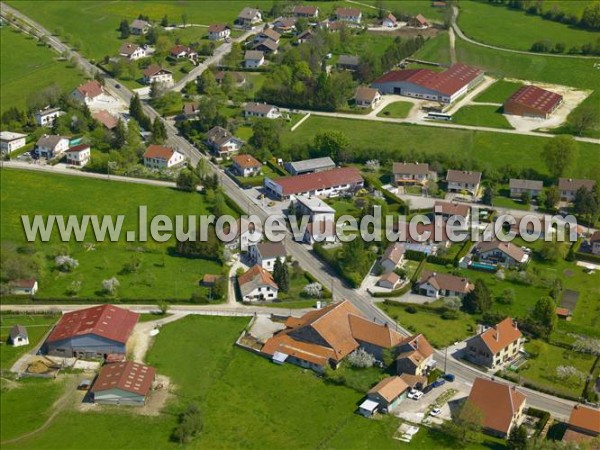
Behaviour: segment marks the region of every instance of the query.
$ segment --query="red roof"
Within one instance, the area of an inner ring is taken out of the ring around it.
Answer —
[[[231,158],[233,162],[243,169],[247,168],[262,167],[262,164],[255,158],[251,155],[247,154],[240,154]]]
[[[119,389],[141,395],[146,396],[150,390],[155,377],[155,368],[131,361],[126,362],[106,364],[102,368],[90,391],[94,393],[112,389]]]
[[[600,433],[600,410],[586,406],[577,404],[572,409],[568,423],[571,426],[586,430],[596,434]]]
[[[125,344],[139,318],[139,314],[128,310],[111,305],[107,304],[65,313],[61,318],[48,337],[47,342],[52,342],[59,341],[83,335],[92,334]]]
[[[398,70],[388,72],[373,82],[374,84],[405,81],[418,85],[424,88],[439,92],[445,95],[452,95],[481,75],[482,71],[478,69],[459,63],[452,66],[444,72],[437,72],[427,69],[420,69]]]
[[[94,98],[102,94],[103,90],[102,86],[97,80],[93,80],[78,87],[77,86],[77,91],[85,97]]]
[[[285,196],[318,189],[325,189],[340,185],[360,183],[364,180],[357,169],[352,167],[336,168],[324,171],[280,178],[273,182],[282,187],[282,194]]]
[[[24,289],[33,289],[35,285],[36,281],[35,277],[30,279],[23,279],[15,280],[11,283],[16,287]]]
[[[173,155],[175,151],[170,148],[158,145],[153,144],[149,145],[146,151],[143,156],[145,158],[151,158],[162,159],[168,162]]]
[[[90,145],[86,144],[79,144],[81,145],[74,146],[69,148],[66,152],[71,152],[75,153],[86,150],[86,149],[90,149]]]
[[[116,127],[118,123],[118,119],[111,115],[108,111],[104,110],[99,111],[91,114],[94,118],[101,123],[108,129],[112,129]]]
[[[528,85],[521,88],[510,97],[505,103],[505,105],[511,103],[522,105],[539,111],[545,113],[549,113],[553,111],[560,102],[562,102],[563,97],[560,95],[532,85]]]
[[[480,337],[493,354],[497,353],[522,337],[522,334],[515,323],[512,318],[508,317],[501,322],[492,327],[489,328],[478,336]]]

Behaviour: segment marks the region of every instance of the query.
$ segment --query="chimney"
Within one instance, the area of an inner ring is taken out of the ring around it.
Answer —
[[[499,342],[499,331],[496,327],[496,335],[495,333],[496,342]]]

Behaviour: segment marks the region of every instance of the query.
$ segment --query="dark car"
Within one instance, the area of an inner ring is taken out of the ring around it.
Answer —
[[[445,384],[447,382],[442,378],[441,378],[432,383],[432,385],[435,389],[436,388],[441,386]]]
[[[120,89],[121,87],[121,85],[117,83],[116,85],[115,83],[115,88]]]
[[[455,376],[454,374],[450,374],[448,373],[443,376],[444,379],[449,382],[453,382],[455,380]]]

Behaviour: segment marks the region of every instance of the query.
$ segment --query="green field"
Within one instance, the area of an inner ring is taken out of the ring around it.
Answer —
[[[48,48],[37,44],[37,41],[23,33],[15,32],[12,28],[5,26],[0,29],[0,52],[2,56],[0,64],[0,113],[12,107],[16,107],[20,109],[25,109],[27,99],[30,95],[55,83],[63,90],[69,91],[75,88],[83,79],[82,74],[75,68],[67,68],[67,62],[57,60],[58,55]]]
[[[476,102],[503,103],[523,85],[520,83],[503,80],[498,80],[484,91],[477,96],[474,100]]]
[[[569,27],[568,25],[544,19],[539,16],[530,15],[522,11],[511,10],[504,5],[494,5],[487,1],[475,0],[461,1],[458,23],[464,34],[476,41],[500,47],[528,51],[534,42],[547,40],[553,43],[563,42],[568,50],[572,46],[582,47],[580,46],[587,43],[595,43],[598,37],[596,32]],[[565,1],[551,2],[561,8],[563,4],[570,3]]]
[[[349,139],[352,146],[364,150],[392,152],[396,161],[409,157],[409,153],[431,158],[441,153],[461,159],[467,158],[475,163],[481,169],[493,169],[509,165],[516,168],[530,168],[546,175],[547,170],[540,156],[547,138],[454,129],[447,129],[359,120],[326,117],[313,115],[300,127],[292,133],[283,133],[282,143],[289,146],[293,143],[312,143],[314,136],[319,133],[330,130],[342,131]],[[600,164],[596,157],[598,146],[594,144],[579,142],[580,156],[577,166],[571,175],[595,177]],[[381,136],[386,138],[374,142],[372,136]],[[398,142],[402,142],[402,146],[398,146]],[[522,152],[525,147],[528,152]]]
[[[406,118],[415,104],[408,102],[403,101],[399,101],[390,104],[377,114],[379,117],[402,118]]]
[[[457,124],[488,127],[507,129],[513,129],[513,128],[505,117],[501,114],[501,107],[485,105],[469,105],[461,108],[455,113],[452,116],[452,122]]]
[[[53,324],[58,320],[58,316],[27,315],[25,314],[0,314],[0,369],[9,369],[12,364],[22,355],[27,352],[32,350],[40,341],[44,335],[48,332]],[[29,341],[29,345],[17,347],[14,347],[6,344],[9,331],[15,325],[21,325],[26,327]]]
[[[447,32],[442,32],[434,38],[429,38],[425,43],[423,47],[416,52],[413,56],[416,59],[427,61],[436,62],[445,65],[450,65],[451,61],[449,36]]]
[[[27,245],[36,253],[29,257],[39,262],[40,267],[38,277],[40,288],[38,298],[66,298],[66,291],[73,281],[82,282],[78,298],[101,298],[101,281],[116,276],[120,283],[118,294],[120,298],[141,299],[189,299],[193,291],[201,291],[196,282],[206,273],[220,274],[221,266],[213,261],[171,256],[174,238],[164,243],[155,242],[149,235],[148,242],[126,243],[124,231],[119,242],[103,242],[91,247],[84,245],[94,241],[90,230],[84,242],[61,243],[55,235],[48,243],[37,242]],[[207,212],[207,202],[203,195],[186,193],[167,188],[66,176],[9,170],[3,170],[1,179],[2,223],[1,234],[3,245],[25,246],[26,242],[19,215],[40,215],[125,214],[123,230],[138,230],[138,205],[147,205],[149,221],[155,214],[178,215],[203,214]],[[53,259],[58,254],[66,252],[79,262],[79,267],[69,273],[58,272],[54,267]],[[141,267],[137,272],[123,273],[124,266],[137,254],[141,260]]]

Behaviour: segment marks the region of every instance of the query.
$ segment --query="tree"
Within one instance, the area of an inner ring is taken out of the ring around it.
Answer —
[[[116,277],[111,277],[113,278],[103,280],[102,283],[102,289],[105,294],[112,295],[116,295],[118,287],[121,285]]]
[[[512,431],[511,431],[508,439],[507,444],[509,450],[527,450],[528,438],[527,431],[522,425],[517,427],[513,427]]]
[[[538,337],[548,339],[556,324],[557,319],[556,312],[556,304],[551,297],[541,297],[536,303],[533,309],[531,310],[526,319],[526,324],[532,333]]]
[[[544,242],[540,251],[540,255],[544,261],[555,262],[564,257],[564,242],[559,242],[555,239]]]
[[[543,149],[542,156],[550,173],[554,178],[558,178],[565,174],[574,164],[578,157],[578,143],[570,136],[560,135],[549,140]]]
[[[152,142],[155,144],[161,144],[165,142],[167,138],[167,134],[166,129],[164,123],[160,117],[156,117],[152,124]]]
[[[333,130],[334,131],[328,131],[317,134],[314,139],[314,146],[319,156],[329,156],[335,160],[339,160],[338,155],[349,146],[350,142],[346,135],[342,132]]]
[[[113,133],[113,141],[112,143],[114,148],[120,149],[124,147],[126,143],[127,137],[127,130],[123,121],[120,117],[119,119]]]
[[[281,126],[279,121],[264,119],[256,119],[252,125],[253,134],[249,141],[252,146],[258,150],[277,151],[281,146],[280,136],[281,134]]]
[[[165,14],[161,20],[160,25],[163,27],[167,27],[169,25],[168,16]]]
[[[598,127],[598,123],[600,122],[600,114],[597,108],[592,105],[583,105],[578,108],[569,116],[568,121],[571,127],[576,134],[581,135],[585,134],[588,131]]]
[[[491,294],[484,280],[478,279],[475,283],[474,289],[463,298],[463,309],[467,312],[473,314],[488,312],[492,304],[492,299]]]
[[[168,311],[169,307],[169,304],[165,301],[161,301],[157,305],[161,315],[166,315]]]
[[[203,428],[203,421],[201,412],[195,404],[190,404],[184,412],[180,414],[178,424],[174,430],[173,429],[172,439],[182,445],[187,444],[200,434]]]
[[[130,30],[128,22],[126,19],[123,19],[120,24],[119,29],[120,33],[120,38],[123,39],[127,39],[130,35]]]
[[[287,264],[278,257],[274,264],[273,274],[273,278],[275,282],[278,286],[280,291],[285,292],[289,291],[289,275],[288,271]]]
[[[531,200],[531,196],[529,191],[523,191],[522,195],[521,196],[521,200],[524,205],[529,205]]]
[[[551,186],[546,189],[544,199],[544,207],[549,211],[553,211],[560,200],[560,194],[556,186]]]
[[[55,259],[55,263],[60,272],[70,272],[77,268],[79,264],[77,260],[67,255],[58,255]]]
[[[574,209],[576,213],[587,220],[588,224],[593,224],[593,217],[597,215],[600,208],[600,202],[597,196],[597,192],[594,190],[590,190],[583,186],[581,186],[576,192],[573,202]]]
[[[138,94],[136,93],[132,98],[130,102],[129,109],[130,116],[133,117],[144,130],[149,131],[152,125],[151,121],[149,117],[145,115],[140,99]]]
[[[360,348],[348,355],[347,361],[352,367],[361,368],[368,368],[373,366],[375,362],[375,357],[362,348]]]
[[[186,167],[180,171],[176,181],[177,188],[186,191],[191,192],[195,192],[200,181],[196,173],[192,170]]]
[[[202,94],[211,95],[218,91],[218,85],[214,73],[210,70],[206,70],[198,77],[197,82],[198,92]]]
[[[503,304],[507,304],[509,305],[514,303],[515,297],[516,297],[515,292],[512,288],[507,288],[502,291],[502,292],[500,296],[496,299],[497,302]]]
[[[186,13],[182,13],[181,18],[183,26],[184,27],[188,26],[187,25],[188,19],[188,15]]]
[[[483,203],[491,206],[495,195],[495,187],[491,184],[490,184],[485,187],[484,192],[482,197],[482,201]]]
[[[450,421],[445,421],[442,427],[445,432],[455,438],[460,445],[464,446],[469,442],[474,440],[481,429],[483,420],[483,414],[480,409],[467,399],[458,409],[454,419]]]

